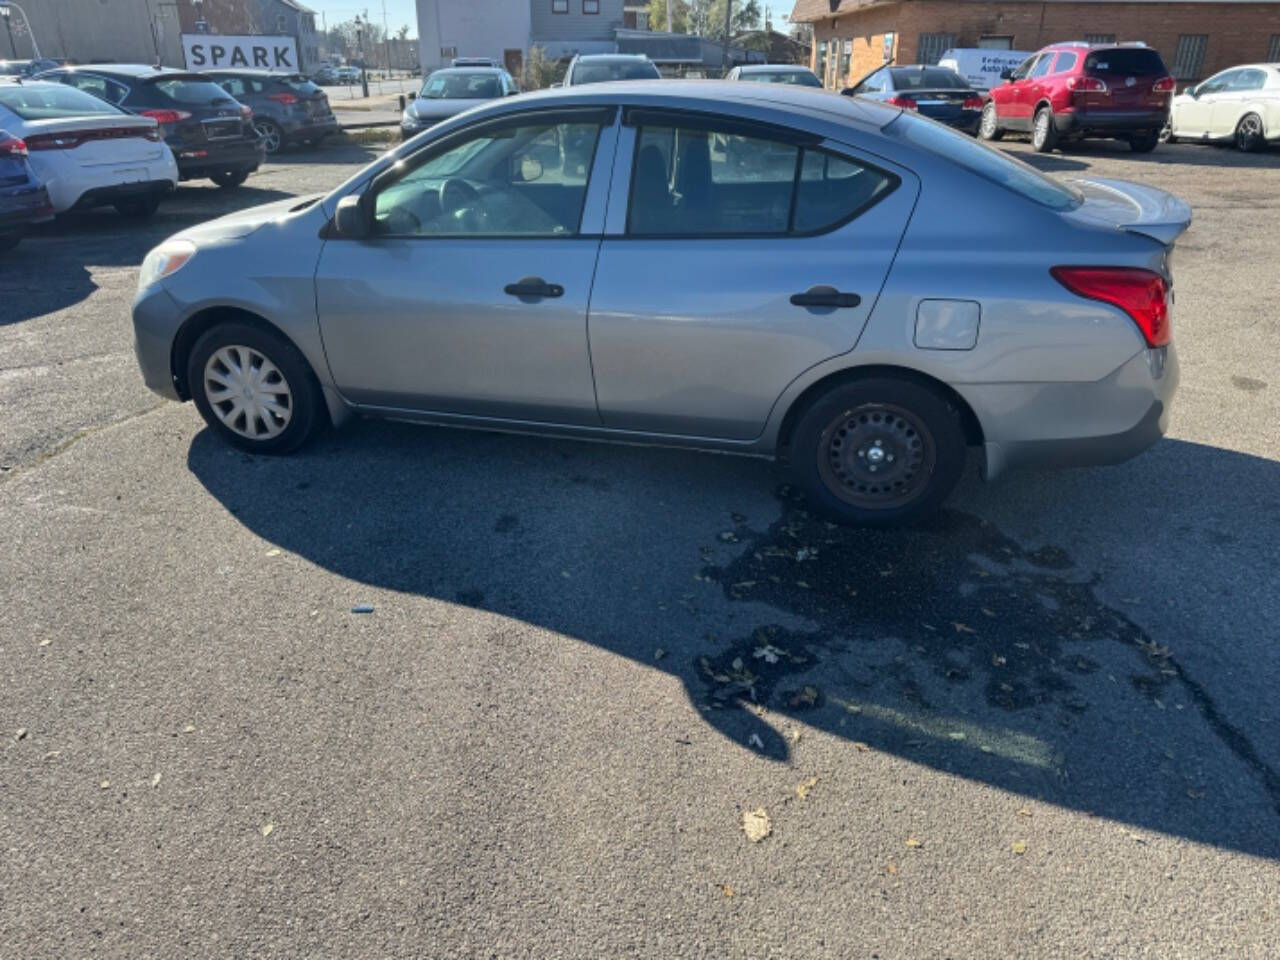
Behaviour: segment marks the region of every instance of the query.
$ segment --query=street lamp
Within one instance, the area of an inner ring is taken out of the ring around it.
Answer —
[[[360,70],[362,93],[362,98],[368,98],[369,94],[366,64],[363,48],[363,42],[364,28],[368,24],[361,20],[361,16],[357,14],[354,19],[356,27],[358,52],[361,64]]]
[[[11,13],[10,8],[18,11],[22,16],[26,31],[30,39],[33,53],[33,58],[37,60],[42,59],[36,39],[30,25],[29,19],[22,7],[10,0],[0,0],[0,14],[4,17],[11,47],[14,52],[15,60],[17,55],[9,20]]]
[[[11,51],[11,56],[17,60],[17,53],[10,23],[11,12],[7,4],[0,5],[0,16],[3,17]]]

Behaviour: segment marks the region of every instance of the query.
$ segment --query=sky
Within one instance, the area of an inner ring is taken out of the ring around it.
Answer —
[[[363,3],[357,0],[299,0],[306,6],[317,13],[317,28],[321,28],[324,21],[331,25],[354,18],[357,14],[363,16],[366,11],[373,22],[382,24],[383,0],[369,0]],[[401,25],[407,24],[410,29],[410,37],[416,37],[418,32],[415,0],[385,0],[386,23],[393,37]]]

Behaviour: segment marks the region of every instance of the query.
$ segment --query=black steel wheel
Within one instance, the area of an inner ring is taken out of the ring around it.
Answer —
[[[792,461],[799,482],[814,505],[841,520],[863,525],[891,526],[933,511],[944,501],[962,473],[967,448],[959,412],[940,392],[912,380],[880,377],[846,383],[821,398],[801,417],[795,432]]]

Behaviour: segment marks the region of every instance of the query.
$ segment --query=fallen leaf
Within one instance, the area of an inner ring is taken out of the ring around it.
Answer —
[[[104,790],[110,788],[110,783],[109,779],[105,779],[99,783],[100,788]]]
[[[805,581],[797,580],[796,583],[797,586],[803,589],[812,589],[811,585]]]
[[[976,634],[977,631],[963,623],[953,621],[952,625],[957,634]]]
[[[16,741],[20,741],[26,738],[28,732],[26,728],[18,728],[14,734],[14,738]]]
[[[731,669],[735,671],[742,671],[744,667],[744,661],[740,658],[735,658],[731,664]]]
[[[1186,791],[1187,796],[1192,799],[1199,799],[1205,796],[1206,792],[1204,789],[1200,789],[1188,788]]]
[[[983,614],[990,618],[996,618],[996,613],[990,609],[986,607],[981,607],[980,609]]]
[[[966,733],[959,731],[952,731],[948,733],[949,740],[958,741],[962,741],[966,739]]]
[[[992,658],[991,658],[993,666],[1000,667],[1006,665],[1007,661],[1006,657],[997,653],[993,653]]]
[[[43,755],[42,759],[46,761],[54,759],[61,755],[61,750],[57,750],[47,752]]]
[[[666,655],[666,650],[660,647],[655,649],[654,653],[654,657],[655,661],[660,660]]]
[[[763,751],[764,747],[764,743],[758,734],[753,733],[748,740],[748,745],[752,746]]]
[[[40,641],[39,644],[40,647],[46,647],[52,643],[51,638],[45,638]]]
[[[791,729],[788,733],[788,737],[793,745],[800,741],[802,734],[800,730],[796,729]]]
[[[188,724],[184,726],[183,731],[185,733],[190,733],[195,732],[196,728],[194,724]]]
[[[897,866],[891,862],[887,864],[887,872],[891,875],[897,875],[899,871]]]
[[[867,743],[861,742],[854,742],[854,746],[857,751],[862,752],[869,752],[871,749]]]
[[[820,693],[818,689],[811,685],[807,685],[800,690],[793,692],[790,696],[787,701],[788,706],[795,708],[803,708],[816,706],[820,698]]]
[[[369,604],[357,604],[350,609],[353,614],[371,614],[375,611],[373,605]]]
[[[772,830],[771,820],[763,807],[755,810],[744,812],[742,816],[742,828],[748,839],[754,843],[758,843],[770,835]]]
[[[1026,807],[1022,807],[1017,810],[1016,813],[1019,816],[1030,817],[1034,814],[1031,809]]]
[[[811,776],[806,780],[799,784],[795,788],[795,793],[799,799],[806,799],[809,794],[817,784],[820,779],[816,776]]]
[[[922,847],[922,841],[913,835],[905,839],[905,846],[913,849]]]
[[[718,538],[721,542],[730,543],[739,542],[739,537],[732,531],[726,531],[719,534]]]
[[[151,779],[151,788],[157,788],[161,781],[162,777],[161,773],[156,772]]]
[[[274,831],[275,827],[273,823],[267,823],[260,827],[260,833],[265,838],[269,836]]]
[[[273,557],[280,556],[283,552],[278,548],[273,548],[266,551],[266,557]]]
[[[1012,853],[1019,855],[1025,854],[1027,847],[1026,841],[1014,841],[1011,845]]]
[[[732,898],[735,894],[734,888],[730,885],[721,883],[718,887],[726,898]]]
[[[783,651],[769,644],[766,645],[755,650],[753,656],[756,658],[764,659],[766,663],[773,664],[777,663]]]

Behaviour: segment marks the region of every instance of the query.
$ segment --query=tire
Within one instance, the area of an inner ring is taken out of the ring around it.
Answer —
[[[966,459],[966,441],[959,410],[936,390],[906,379],[878,376],[846,383],[823,395],[804,412],[795,429],[791,451],[792,471],[812,506],[837,520],[860,526],[886,527],[900,524],[938,510],[960,478]],[[869,451],[882,451],[876,459]]]
[[[114,207],[120,215],[129,218],[144,219],[154,215],[160,206],[161,199],[158,194],[149,194],[144,196],[125,199],[115,202]]]
[[[233,189],[243,184],[247,179],[249,174],[248,170],[241,169],[237,170],[227,170],[214,172],[210,175],[210,179],[221,188],[226,189]]]
[[[276,335],[246,323],[228,322],[213,327],[199,338],[188,357],[185,380],[195,405],[208,425],[226,442],[245,451],[263,454],[282,454],[294,451],[311,439],[328,421],[320,388],[308,363],[296,347]],[[239,373],[247,367],[251,372],[247,379]],[[227,392],[225,396],[216,392],[220,387]],[[261,400],[268,396],[270,406]]]
[[[998,124],[998,118],[994,101],[989,101],[984,105],[978,133],[981,139],[988,141],[1000,141],[1003,137],[1004,133]]]
[[[1237,126],[1234,136],[1235,146],[1242,152],[1254,152],[1261,148],[1265,141],[1263,123],[1261,117],[1255,113],[1250,113],[1242,117]]]
[[[263,117],[253,119],[253,126],[258,135],[267,155],[272,155],[280,151],[285,145],[285,139],[283,131],[278,124],[268,118]]]
[[[1036,152],[1043,153],[1051,153],[1057,144],[1058,136],[1053,120],[1053,115],[1050,107],[1042,107],[1036,112],[1033,122],[1031,141],[1032,145]]]
[[[1148,153],[1154,150],[1160,141],[1160,131],[1146,131],[1131,136],[1127,139],[1131,149],[1134,153]]]

